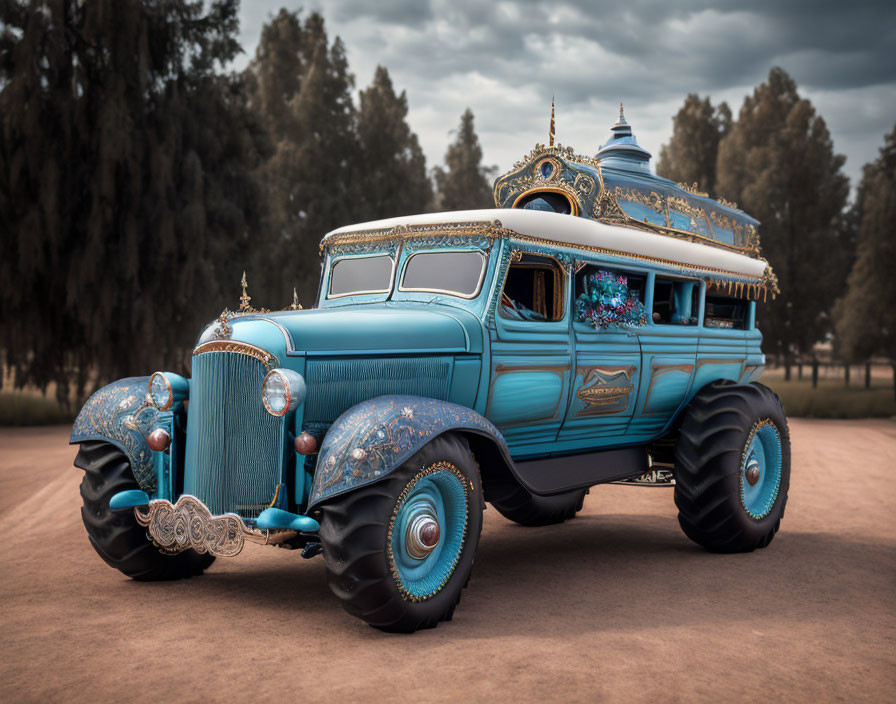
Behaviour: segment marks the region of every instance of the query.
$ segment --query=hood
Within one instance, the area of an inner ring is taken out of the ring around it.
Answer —
[[[355,354],[395,352],[404,354],[444,352],[453,353],[481,353],[483,342],[482,325],[476,316],[461,309],[433,304],[410,304],[385,302],[380,304],[362,304],[337,308],[288,311],[237,317],[229,321],[232,331],[230,339],[251,344],[277,355],[326,354],[351,355]],[[199,340],[217,326],[213,322]]]

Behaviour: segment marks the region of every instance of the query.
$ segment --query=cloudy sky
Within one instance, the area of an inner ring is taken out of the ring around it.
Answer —
[[[710,95],[714,103],[726,100],[736,115],[745,95],[777,64],[789,72],[829,125],[837,152],[847,155],[846,171],[855,185],[863,164],[876,157],[884,136],[896,121],[896,0],[844,2],[840,0],[659,0],[569,1],[527,0],[306,0],[302,7],[323,13],[331,36],[341,35],[359,88],[369,84],[377,63],[388,67],[397,89],[408,91],[410,124],[418,135],[430,166],[440,163],[463,109],[472,108],[487,163],[506,169],[537,142],[545,142],[552,94],[557,98],[557,140],[583,154],[594,153],[607,136],[621,100],[640,143],[656,156],[672,130],[672,118],[688,92]],[[254,53],[263,23],[283,5],[283,0],[242,0],[241,39],[246,53],[234,66],[242,69]]]

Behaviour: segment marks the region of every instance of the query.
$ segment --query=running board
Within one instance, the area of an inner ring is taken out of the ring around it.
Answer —
[[[649,471],[647,446],[639,446],[600,451],[592,453],[515,462],[515,473],[523,485],[534,494],[543,495],[551,495],[604,483],[639,477]]]

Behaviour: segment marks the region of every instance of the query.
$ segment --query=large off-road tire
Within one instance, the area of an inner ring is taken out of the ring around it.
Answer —
[[[543,526],[561,523],[574,517],[582,508],[587,489],[581,489],[550,496],[540,496],[531,493],[518,484],[514,483],[496,490],[490,498],[490,503],[505,517],[523,526]]]
[[[482,525],[482,496],[479,469],[464,437],[447,433],[432,440],[423,449],[381,481],[337,497],[323,504],[320,533],[329,586],[347,611],[379,629],[392,632],[408,632],[434,627],[442,620],[450,620],[470,576]]]
[[[710,551],[723,553],[746,552],[767,546],[778,531],[787,500],[790,475],[790,446],[788,425],[781,401],[773,391],[759,383],[743,384],[716,382],[701,390],[686,410],[675,452],[675,502],[679,510],[679,523],[687,536]]]
[[[109,506],[110,497],[121,491],[139,489],[128,459],[122,451],[108,443],[96,441],[83,442],[73,464],[85,471],[80,488],[83,503],[81,514],[91,544],[106,563],[133,579],[141,581],[154,581],[180,579],[201,574],[214,560],[214,556],[190,550],[174,555],[168,555],[159,551],[147,537],[146,529],[137,523],[133,510],[112,511]]]

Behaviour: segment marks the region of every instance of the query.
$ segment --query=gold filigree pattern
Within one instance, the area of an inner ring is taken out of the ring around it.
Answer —
[[[268,370],[280,364],[276,356],[262,349],[250,344],[236,341],[220,340],[213,340],[208,342],[201,344],[194,349],[193,356],[207,353],[222,352],[242,354],[249,356],[261,362]]]
[[[177,554],[188,549],[221,557],[233,557],[241,552],[247,540],[260,544],[277,544],[298,534],[294,531],[262,531],[248,527],[238,515],[230,513],[215,517],[199,499],[185,493],[173,504],[166,500],[153,500],[147,506],[135,508],[136,521],[141,525],[147,527],[149,536],[160,551],[169,554]]]
[[[693,195],[701,197],[709,197],[708,193],[701,191],[697,182],[696,181],[691,184],[683,183],[678,183],[677,185],[684,190]]]

